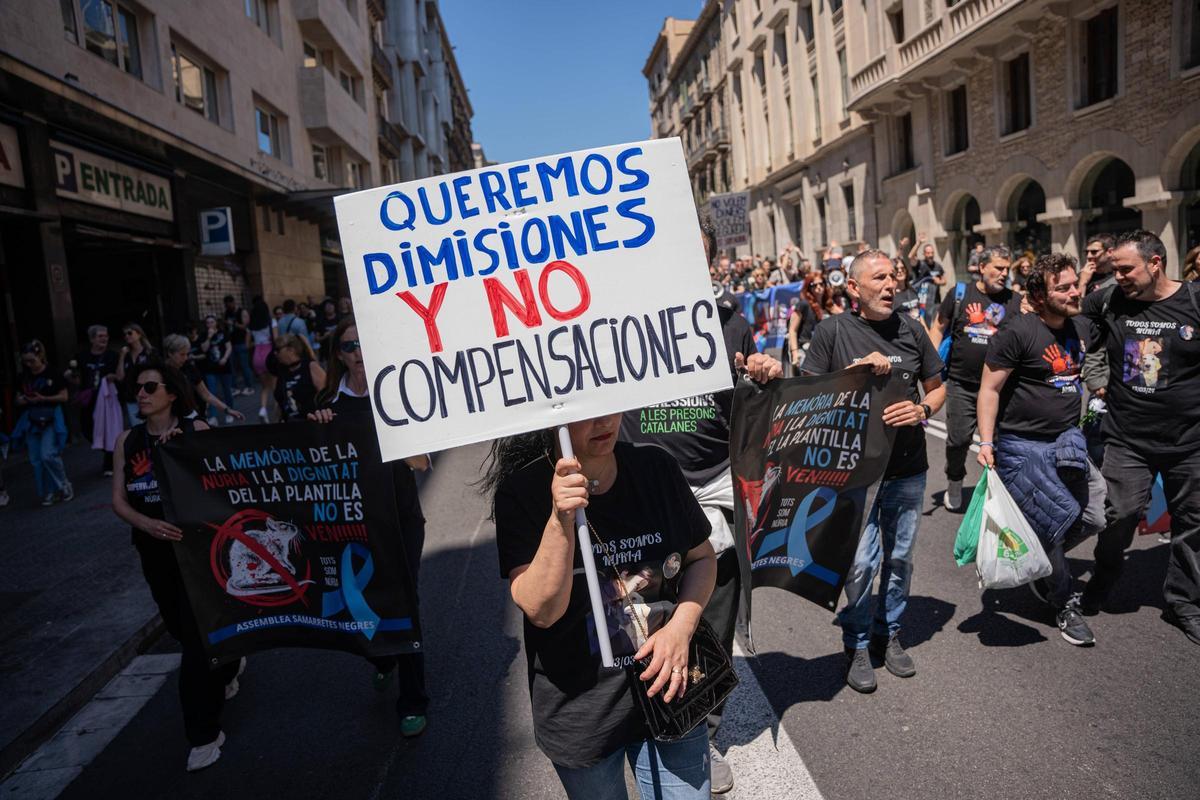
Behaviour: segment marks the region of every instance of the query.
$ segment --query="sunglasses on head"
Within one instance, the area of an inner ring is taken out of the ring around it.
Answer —
[[[147,396],[155,394],[162,383],[154,380],[136,384],[136,387],[139,392],[144,392]]]
[[[339,347],[340,351],[347,354],[351,354],[360,349],[360,341],[356,339],[339,342]]]

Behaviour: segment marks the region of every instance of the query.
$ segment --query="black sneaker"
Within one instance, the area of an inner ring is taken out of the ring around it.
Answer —
[[[905,678],[914,676],[916,672],[915,663],[899,642],[899,635],[895,634],[888,637],[879,636],[872,637],[871,649],[876,656],[882,659],[887,670],[898,677]]]
[[[852,689],[861,693],[870,693],[876,691],[877,685],[867,648],[852,649],[846,647],[846,655],[848,660],[847,683]]]
[[[1081,646],[1092,646],[1095,642],[1095,637],[1080,612],[1078,604],[1072,601],[1057,613],[1057,622],[1062,638],[1072,645]]]
[[[1101,610],[1102,598],[1093,595],[1089,595],[1085,586],[1084,593],[1072,595],[1072,601],[1084,616],[1095,616],[1099,614]]]
[[[1200,615],[1179,616],[1172,608],[1166,608],[1162,613],[1162,619],[1167,622],[1181,629],[1190,641],[1194,644],[1200,645]]]

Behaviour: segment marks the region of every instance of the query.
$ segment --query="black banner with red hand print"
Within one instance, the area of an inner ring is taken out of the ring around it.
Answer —
[[[421,647],[416,602],[402,544],[390,464],[382,464],[373,432],[360,425],[301,423],[218,429],[175,438],[155,451],[155,473],[159,475],[167,519],[183,529],[183,540],[175,545],[176,556],[212,663],[226,663],[254,651],[286,646],[337,649],[373,656],[411,652]]]

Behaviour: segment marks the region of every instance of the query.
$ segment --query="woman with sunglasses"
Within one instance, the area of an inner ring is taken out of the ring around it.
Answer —
[[[116,374],[119,390],[118,394],[126,410],[127,422],[131,426],[138,424],[138,410],[135,393],[130,386],[135,368],[155,357],[154,349],[141,326],[135,323],[129,323],[123,327],[123,345],[119,354]]]
[[[35,485],[42,506],[50,506],[59,500],[68,501],[74,498],[73,488],[67,477],[61,454],[66,444],[68,433],[63,409],[68,399],[67,385],[64,377],[53,372],[48,366],[45,348],[39,340],[31,340],[21,348],[22,371],[15,403],[20,413],[12,433],[12,439],[23,441],[34,473]]]
[[[685,695],[689,684],[689,644],[716,582],[716,558],[709,538],[711,526],[674,458],[657,446],[617,442],[621,413],[568,424],[575,458],[563,458],[550,430],[496,441],[483,487],[492,493],[501,576],[509,581],[512,600],[522,610],[535,740],[553,764],[569,798],[625,798],[624,762],[631,766],[642,798],[709,799],[710,769],[707,726],[700,724],[678,741],[666,743],[652,739],[634,697],[630,679],[645,681],[648,695],[660,695],[667,704]],[[616,668],[602,667],[576,535],[575,511],[585,507],[596,558],[606,608],[604,634],[610,637]],[[646,670],[634,663],[649,658]]]
[[[202,420],[188,418],[193,409],[192,396],[187,380],[177,369],[162,362],[150,361],[140,365],[133,375],[137,406],[143,422],[120,434],[114,456],[115,473],[112,486],[112,504],[116,515],[132,526],[132,541],[138,553],[144,576],[167,629],[183,648],[178,684],[185,731],[191,748],[187,762],[188,771],[199,770],[217,761],[225,737],[220,728],[220,715],[224,702],[238,692],[237,677],[245,661],[210,670],[203,643],[171,543],[182,540],[182,530],[165,520],[158,481],[154,472],[153,450],[175,435],[188,435],[209,428]]]
[[[318,397],[319,409],[307,416],[309,420],[324,424],[342,420],[366,425],[373,435],[373,421],[368,381],[362,359],[357,327],[353,315],[341,319],[331,338],[336,347],[325,382],[325,387]],[[397,656],[369,659],[375,670],[373,685],[380,692],[385,691],[394,675],[398,675],[400,693],[396,705],[402,736],[409,737],[420,735],[426,727],[429,701],[425,686],[424,661],[421,652]],[[391,462],[399,526],[414,593],[419,587],[419,571],[425,535],[425,522],[413,470],[425,471],[431,464],[427,455]],[[360,459],[381,459],[377,449],[360,453]]]
[[[268,359],[275,382],[274,396],[281,412],[281,421],[286,422],[302,420],[317,409],[316,399],[318,391],[325,386],[326,373],[319,364],[307,339],[299,335],[284,333],[275,338],[275,353]]]

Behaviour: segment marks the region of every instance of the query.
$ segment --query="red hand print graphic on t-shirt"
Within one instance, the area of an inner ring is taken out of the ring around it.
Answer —
[[[1072,359],[1069,353],[1064,351],[1056,344],[1052,344],[1045,348],[1042,359],[1048,363],[1055,374],[1060,374],[1068,370],[1072,365]]]
[[[981,304],[977,302],[973,302],[966,306],[967,319],[969,324],[974,325],[979,325],[985,321],[985,315]]]

